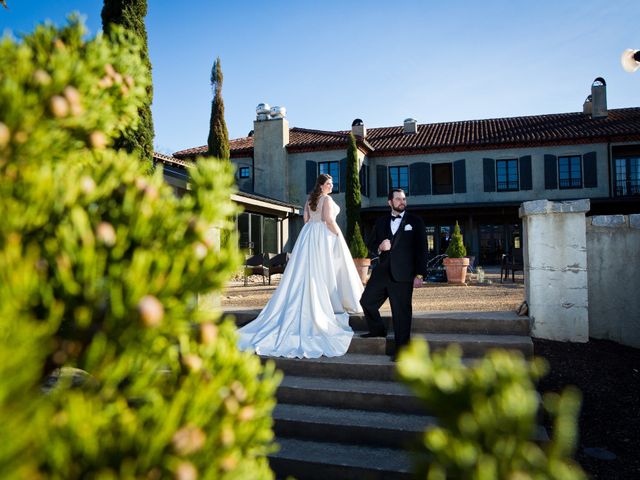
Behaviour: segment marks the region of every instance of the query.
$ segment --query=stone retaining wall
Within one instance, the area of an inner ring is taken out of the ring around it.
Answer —
[[[622,344],[640,348],[640,214],[628,215],[595,216],[586,218],[587,257],[588,273],[589,336],[596,338],[612,340]]]

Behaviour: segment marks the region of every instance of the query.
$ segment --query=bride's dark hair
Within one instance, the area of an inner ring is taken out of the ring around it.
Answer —
[[[312,211],[316,211],[317,206],[321,192],[321,186],[325,184],[329,180],[333,178],[327,174],[320,174],[317,178],[315,186],[311,193],[309,195],[309,206]]]

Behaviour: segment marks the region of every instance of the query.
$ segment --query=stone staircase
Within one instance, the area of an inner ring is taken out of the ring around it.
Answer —
[[[299,479],[411,479],[411,460],[405,448],[436,420],[429,415],[406,387],[395,380],[395,365],[388,356],[394,352],[393,333],[386,338],[360,338],[356,335],[367,330],[363,317],[352,316],[351,324],[356,332],[347,354],[341,357],[312,359],[272,358],[285,375],[277,393],[278,404],[274,412],[275,431],[280,450],[270,456],[270,463],[278,478],[295,477]],[[434,350],[452,343],[460,344],[467,360],[478,357],[491,348],[503,348],[522,351],[527,357],[533,355],[533,346],[529,333],[529,319],[510,312],[433,312],[413,315],[412,337],[423,336]],[[234,311],[238,324],[244,324],[256,316],[258,311]]]

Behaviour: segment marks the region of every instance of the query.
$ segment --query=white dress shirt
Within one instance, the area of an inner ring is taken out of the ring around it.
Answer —
[[[392,234],[395,235],[401,223],[405,212],[403,212],[399,215],[400,219],[393,219],[393,217],[390,221],[390,225]]]

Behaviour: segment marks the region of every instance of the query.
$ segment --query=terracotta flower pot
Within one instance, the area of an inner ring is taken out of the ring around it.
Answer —
[[[451,258],[447,257],[442,261],[446,268],[447,278],[448,283],[453,284],[465,284],[466,274],[469,263],[469,258],[464,257],[462,258]]]
[[[368,274],[369,268],[371,261],[369,258],[354,258],[353,260],[357,271],[358,271],[361,280],[364,286],[367,282],[368,278]]]

